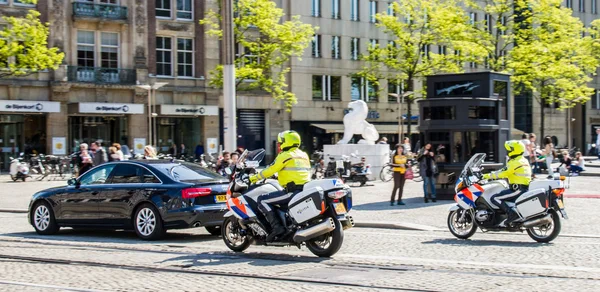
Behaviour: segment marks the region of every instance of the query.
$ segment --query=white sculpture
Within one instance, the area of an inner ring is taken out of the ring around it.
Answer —
[[[336,144],[347,144],[352,139],[353,135],[358,134],[362,135],[363,138],[356,144],[374,144],[379,138],[379,134],[374,126],[366,121],[368,114],[368,106],[363,100],[357,100],[359,101],[354,101],[348,104],[348,108],[350,108],[350,112],[345,115],[343,119],[344,127],[344,134],[342,139]]]

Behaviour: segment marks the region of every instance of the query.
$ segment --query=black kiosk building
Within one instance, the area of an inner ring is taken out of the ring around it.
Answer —
[[[489,168],[498,168],[505,162],[506,152],[503,146],[504,142],[510,139],[511,118],[510,107],[510,75],[491,72],[478,72],[476,73],[452,74],[435,75],[427,77],[427,98],[419,101],[420,116],[419,123],[419,130],[421,134],[421,146],[430,143],[435,151],[439,173],[436,184],[436,192],[439,199],[451,199],[454,195],[454,182],[467,161],[476,153],[487,153],[486,158]]]

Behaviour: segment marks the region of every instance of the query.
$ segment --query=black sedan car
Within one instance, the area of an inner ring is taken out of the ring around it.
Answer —
[[[102,164],[92,169],[76,179],[71,179],[68,186],[48,189],[34,194],[29,206],[29,220],[38,234],[54,234],[62,227],[73,227],[123,229],[133,229],[140,238],[147,240],[159,239],[169,229],[179,229],[204,226],[212,235],[220,234],[220,228],[226,209],[226,194],[228,182],[224,177],[192,163],[167,160],[132,160]]]

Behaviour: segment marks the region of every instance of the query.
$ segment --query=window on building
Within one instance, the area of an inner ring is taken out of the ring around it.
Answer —
[[[470,12],[469,15],[469,24],[475,26],[477,21],[477,13],[474,12]]]
[[[119,4],[119,0],[100,0],[100,3],[112,4],[115,5]]]
[[[476,69],[477,67],[477,63],[474,61],[470,61],[469,63],[469,67],[473,69]]]
[[[398,56],[398,47],[396,42],[394,41],[388,41],[388,57],[391,58],[397,58]]]
[[[177,19],[188,20],[192,20],[193,18],[193,7],[192,0],[177,0]]]
[[[360,55],[360,39],[358,38],[351,38],[351,45],[350,43],[351,51],[351,60],[358,60]]]
[[[455,115],[455,107],[453,106],[438,106],[434,107],[425,107],[423,108],[424,114],[424,120],[454,120],[456,116]]]
[[[479,119],[492,120],[496,120],[496,108],[492,106],[469,106],[469,119]]]
[[[500,22],[503,28],[500,32],[500,35],[504,35],[506,34],[507,26],[506,28],[507,24],[507,18],[506,16],[502,16],[500,19]]]
[[[321,35],[314,35],[312,42],[312,56],[316,58],[320,58],[321,56]]]
[[[372,0],[369,3],[369,16],[370,14],[369,22],[372,23],[376,23],[377,6],[377,2]]]
[[[341,76],[317,75],[313,75],[312,80],[312,84],[313,100],[317,100],[332,101],[332,100],[337,101],[341,100]]]
[[[177,72],[178,76],[192,77],[194,76],[193,71],[193,39],[177,38],[177,64],[178,68]]]
[[[119,35],[116,33],[111,33],[101,32],[101,67],[106,68],[119,68],[118,59],[119,41]]]
[[[377,100],[378,87],[374,84],[366,79],[361,77],[352,77],[351,82],[351,100],[362,100],[366,102],[376,102]]]
[[[591,10],[592,14],[597,14],[597,0],[591,0]]]
[[[395,96],[390,96],[389,94],[395,94],[399,95],[403,90],[403,86],[401,82],[397,80],[389,80],[388,82],[388,102],[393,103],[391,102],[396,103],[398,102],[398,98]]]
[[[423,58],[425,58],[429,59],[430,45],[423,45],[422,48],[422,52]]]
[[[331,0],[332,2],[332,18],[335,19],[341,19],[340,8],[340,0]]]
[[[350,13],[351,11],[350,20],[353,21],[359,21],[359,0],[350,0],[351,4],[351,8]]]
[[[485,14],[485,22],[486,28],[488,32],[488,33],[492,33],[493,27],[492,22],[492,18],[490,14]]]
[[[572,0],[566,0],[566,7],[572,9],[573,4],[572,6]]]
[[[173,0],[156,0],[156,16],[159,17],[167,18],[171,18],[171,1]]]
[[[12,1],[14,5],[23,6],[35,6],[35,4],[30,3],[26,3],[22,1],[18,0],[14,0]],[[0,2],[1,4],[1,0]]]
[[[497,144],[496,132],[465,132],[465,150],[467,154],[466,160],[470,159],[474,155],[478,153],[487,153],[485,161],[490,162],[497,161],[496,152],[495,148]]]
[[[600,109],[600,91],[597,89],[595,89],[594,94],[591,99],[591,103],[592,109]]]
[[[438,51],[440,55],[446,55],[447,53],[447,46],[443,45],[441,45],[440,47],[439,45],[439,49]]]
[[[585,12],[585,0],[579,0],[579,12]]]
[[[312,2],[312,11],[311,16],[316,17],[320,17],[321,15],[321,0],[311,0]]]
[[[77,65],[83,67],[95,67],[95,33],[92,31],[83,31],[79,30],[81,31],[77,31]]]
[[[393,16],[395,16],[395,12],[393,6],[393,2],[389,2],[391,3],[388,3],[387,8],[387,14]]]
[[[162,76],[172,76],[172,39],[169,37],[157,37],[156,44],[156,57],[157,75]]]
[[[332,58],[335,59],[341,59],[340,46],[340,36],[332,36]]]

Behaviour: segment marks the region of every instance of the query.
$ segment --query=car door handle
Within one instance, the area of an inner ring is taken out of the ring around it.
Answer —
[[[90,193],[93,195],[96,195],[100,193],[98,191],[94,191]]]

